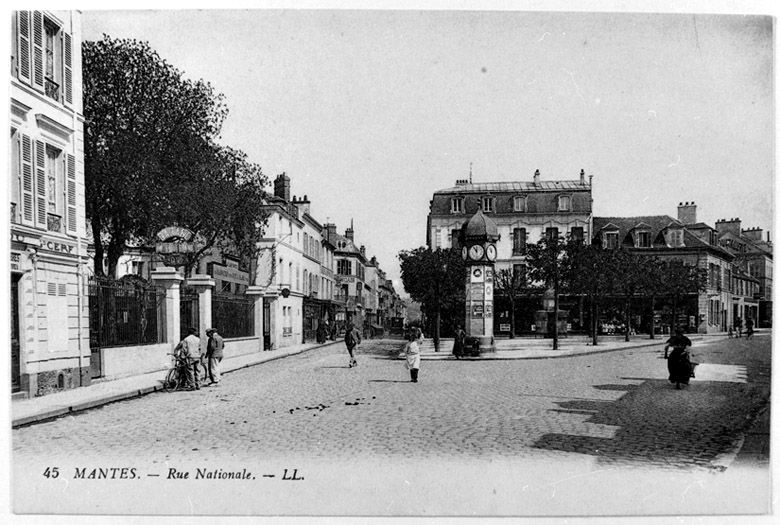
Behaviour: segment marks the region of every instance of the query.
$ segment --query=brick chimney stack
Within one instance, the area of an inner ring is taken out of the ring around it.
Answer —
[[[742,232],[741,229],[741,220],[738,218],[733,218],[729,219],[721,219],[716,222],[716,229],[718,233],[719,237],[727,233],[730,233],[736,236],[740,236]]]
[[[538,169],[536,169],[534,173],[533,183],[537,186],[540,182],[540,170]]]
[[[678,206],[678,220],[685,225],[691,225],[696,223],[696,207],[695,202],[689,202],[691,203],[685,202],[684,205],[681,201]]]
[[[583,169],[581,169],[580,174],[580,184],[584,185],[585,183],[585,170]]]
[[[742,235],[747,238],[756,241],[762,241],[763,233],[762,228],[756,227],[754,228],[750,228],[742,231]]]
[[[350,227],[345,230],[345,234],[344,236],[354,243],[354,222],[352,219],[351,222]]]
[[[325,237],[327,240],[333,242],[330,240],[336,237],[337,233],[337,226],[332,223],[328,223],[324,225],[324,230]]]
[[[290,179],[284,172],[276,177],[274,184],[274,195],[286,201],[290,201]]]

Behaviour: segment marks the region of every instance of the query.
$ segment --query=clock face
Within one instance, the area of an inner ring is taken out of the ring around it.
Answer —
[[[469,255],[472,260],[478,260],[482,259],[484,252],[484,250],[482,246],[478,245],[474,245],[470,248],[469,253]]]
[[[495,245],[490,244],[486,249],[486,255],[489,260],[493,261],[496,259],[497,255],[497,251]]]
[[[467,259],[468,253],[468,248],[464,246],[462,249],[462,257],[465,261]]]

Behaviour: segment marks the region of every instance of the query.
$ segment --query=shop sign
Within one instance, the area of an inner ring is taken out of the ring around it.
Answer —
[[[196,251],[193,232],[185,228],[178,226],[172,226],[161,229],[156,235],[157,241],[155,248],[156,253],[160,254],[162,261],[168,266],[177,267],[186,264],[188,256]]]
[[[499,327],[499,331],[504,332],[509,332],[511,328],[511,325],[509,324],[500,324]]]
[[[220,265],[214,263],[210,263],[211,269],[211,276],[220,280],[242,284],[249,284],[249,276],[248,272],[245,272],[233,267]]]
[[[21,253],[12,251],[10,255],[10,269],[13,271],[21,271]]]
[[[482,318],[484,313],[484,306],[481,304],[474,304],[473,307],[472,313],[472,317],[477,318]]]

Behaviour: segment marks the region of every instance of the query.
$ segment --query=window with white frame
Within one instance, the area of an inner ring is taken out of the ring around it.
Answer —
[[[15,75],[18,80],[29,85],[57,102],[70,105],[73,101],[73,44],[71,34],[63,30],[58,21],[41,11],[16,11],[15,18],[13,46]]]
[[[482,208],[484,212],[493,212],[494,210],[494,197],[486,196],[482,198]]]
[[[683,240],[683,229],[669,229],[667,235],[667,242],[670,247],[681,247],[684,245]]]
[[[559,195],[558,198],[558,211],[571,211],[571,195]]]
[[[527,212],[527,197],[523,195],[521,196],[517,196],[513,197],[513,210],[516,212]]]
[[[458,213],[456,214],[464,213],[464,197],[453,197],[451,200],[451,213]]]
[[[643,248],[647,248],[651,247],[651,232],[644,230],[635,232],[635,247]]]
[[[603,234],[604,240],[604,247],[608,249],[616,249],[618,246],[618,231],[613,231],[611,232],[606,232]]]

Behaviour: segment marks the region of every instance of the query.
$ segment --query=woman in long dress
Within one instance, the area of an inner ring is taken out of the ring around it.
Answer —
[[[418,383],[418,376],[421,358],[420,360],[421,345],[424,339],[422,332],[419,328],[413,328],[410,335],[410,339],[406,349],[406,367],[410,370],[411,378],[411,382]]]
[[[677,327],[675,335],[669,338],[666,343],[665,352],[671,347],[674,350],[669,354],[667,363],[669,374],[669,381],[676,386],[680,390],[682,384],[688,385],[690,379],[693,375],[693,369],[688,350],[692,343],[683,333],[681,329]]]

